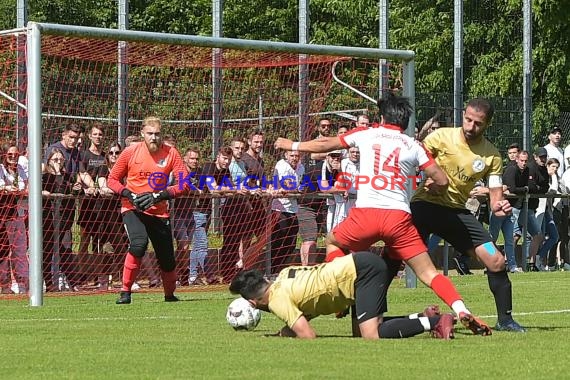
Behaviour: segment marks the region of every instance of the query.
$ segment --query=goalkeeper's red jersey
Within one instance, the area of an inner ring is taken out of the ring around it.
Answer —
[[[187,178],[188,173],[180,155],[176,149],[164,144],[154,153],[150,153],[144,141],[129,146],[119,156],[108,177],[108,185],[115,193],[120,194],[126,188],[136,194],[166,190],[174,197],[185,194],[189,188],[184,181],[179,181],[180,178]],[[168,217],[168,201],[161,201],[144,212],[159,217]],[[121,212],[136,209],[127,199],[123,198]],[[176,181],[176,185],[168,186],[172,175]]]

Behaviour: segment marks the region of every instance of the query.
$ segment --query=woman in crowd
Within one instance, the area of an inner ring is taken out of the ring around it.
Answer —
[[[0,236],[4,236],[0,245],[0,293],[13,293],[11,286],[12,273],[18,285],[18,293],[26,293],[28,288],[27,238],[25,221],[26,215],[26,208],[21,196],[27,189],[28,179],[25,169],[17,163],[20,155],[18,148],[15,143],[5,143],[0,148],[1,161],[0,168],[0,196],[1,200],[0,213]]]
[[[107,186],[107,177],[110,171],[115,164],[122,150],[120,144],[112,144],[106,151],[106,160],[108,169],[105,174],[97,179],[98,183],[99,192],[101,196],[101,209],[105,214],[105,224],[101,232],[101,239],[100,243],[103,248],[107,242],[112,246],[112,253],[104,252],[98,284],[99,289],[104,290],[110,289],[111,285],[109,281],[109,276],[118,275],[123,259],[123,253],[128,250],[128,239],[124,230],[120,212],[121,205],[120,199],[114,196],[114,192]]]
[[[52,268],[57,239],[59,247],[59,269],[66,277],[70,290],[75,291],[79,290],[80,273],[77,272],[74,257],[70,243],[65,241],[65,231],[70,231],[74,220],[75,206],[75,197],[63,197],[62,195],[78,194],[81,190],[81,185],[65,170],[65,157],[62,151],[56,148],[52,150],[46,161],[44,174],[42,176],[42,195],[44,196],[43,209],[43,274],[47,292],[59,291],[58,282],[54,282],[53,272]],[[56,237],[55,226],[59,226],[59,233]]]

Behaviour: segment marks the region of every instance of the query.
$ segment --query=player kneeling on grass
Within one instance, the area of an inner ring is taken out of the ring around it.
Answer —
[[[234,278],[230,286],[230,291],[234,294],[239,294],[257,308],[274,314],[287,324],[278,335],[303,338],[315,338],[316,334],[309,321],[318,316],[340,312],[353,305],[355,309],[353,316],[353,334],[368,339],[391,338],[402,338],[414,336],[429,330],[434,337],[442,339],[454,338],[453,326],[455,317],[451,314],[439,315],[437,308],[428,308],[425,315],[414,314],[409,317],[383,318],[383,314],[387,309],[386,293],[384,287],[387,282],[388,270],[386,264],[382,258],[369,252],[362,252],[357,254],[339,258],[331,262],[313,266],[294,266],[283,269],[274,282],[268,281],[260,270],[249,270],[241,272]]]

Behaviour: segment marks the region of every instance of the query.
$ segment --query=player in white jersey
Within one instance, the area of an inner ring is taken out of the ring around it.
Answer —
[[[433,159],[417,141],[402,133],[400,126],[389,124],[384,124],[377,128],[362,130],[354,130],[339,137],[343,146],[352,147],[358,147],[360,151],[360,174],[356,176],[354,184],[347,184],[355,187],[358,194],[355,207],[366,208],[402,210],[410,213],[408,190],[409,185],[413,190],[416,183],[416,168],[425,169],[434,163]],[[431,172],[437,176],[437,168]],[[442,183],[447,178],[443,175],[441,179]]]
[[[446,191],[449,182],[447,176],[435,162],[432,156],[418,143],[404,133],[413,110],[407,98],[389,94],[378,102],[382,119],[379,127],[372,129],[357,129],[341,136],[328,137],[305,142],[295,142],[280,137],[275,143],[275,148],[308,152],[325,152],[353,146],[359,147],[361,156],[359,178],[354,185],[357,190],[357,198],[356,207],[352,208],[347,218],[327,236],[327,259],[330,260],[348,253],[367,250],[370,246],[380,240],[384,241],[386,249],[383,257],[394,274],[403,260],[414,270],[420,280],[429,287],[450,307],[456,312],[462,323],[476,334],[491,335],[491,330],[487,325],[471,315],[454,286],[448,278],[438,273],[429,256],[426,247],[412,222],[406,186],[415,186],[415,175],[417,165],[422,169],[428,178],[424,184],[428,193],[438,193]],[[389,280],[385,287],[386,292],[393,276],[388,276]]]

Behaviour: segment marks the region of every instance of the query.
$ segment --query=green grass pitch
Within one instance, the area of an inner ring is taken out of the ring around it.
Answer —
[[[46,297],[44,307],[30,308],[26,299],[0,299],[0,375],[2,379],[370,379],[564,379],[569,377],[567,365],[570,348],[570,273],[528,273],[511,276],[513,284],[515,318],[529,330],[526,334],[496,332],[490,337],[474,336],[462,327],[456,327],[456,339],[449,341],[433,340],[427,333],[413,338],[398,340],[366,341],[349,337],[350,327],[348,318],[338,320],[331,316],[319,317],[312,322],[320,338],[312,341],[263,336],[279,330],[281,323],[270,314],[263,313],[260,325],[253,332],[234,332],[225,321],[226,307],[234,297],[228,292],[179,292],[182,303],[164,303],[160,293],[135,293],[132,305],[115,305],[116,294],[60,297]],[[452,276],[453,280],[471,310],[491,324],[495,323],[495,309],[485,275],[464,277]],[[404,282],[395,280],[389,295],[389,316],[420,311],[429,303],[443,304],[426,288],[406,289]]]

